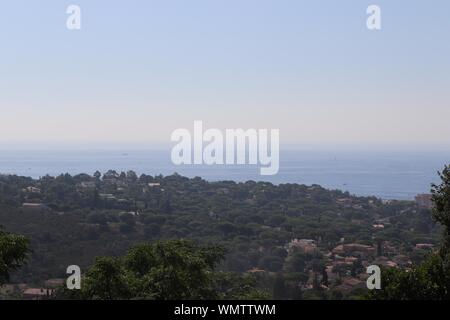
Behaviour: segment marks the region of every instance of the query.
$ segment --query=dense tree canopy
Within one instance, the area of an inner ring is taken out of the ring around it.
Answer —
[[[172,297],[179,297],[188,290],[189,296],[206,297],[212,292],[223,298],[261,296],[261,291],[248,291],[244,288],[257,288],[269,293],[281,292],[290,299],[311,298],[353,298],[361,295],[352,288],[364,284],[365,268],[369,263],[398,264],[401,269],[423,261],[429,249],[418,248],[416,244],[438,245],[442,226],[433,221],[429,208],[419,206],[413,201],[385,201],[372,197],[359,197],[337,190],[328,190],[317,185],[287,184],[276,185],[266,182],[236,182],[230,181],[208,182],[198,177],[188,178],[175,174],[168,176],[152,176],[111,170],[105,173],[51,176],[34,179],[9,175],[0,175],[0,223],[12,232],[25,235],[30,241],[31,253],[26,265],[11,274],[11,283],[24,283],[34,287],[43,287],[48,279],[65,278],[67,265],[78,264],[86,278],[86,296],[98,299],[171,297],[163,289],[171,285],[171,278],[157,276],[171,268],[156,253],[155,241],[162,241],[160,245],[179,265],[176,270],[205,270],[195,276],[209,285],[202,287],[204,291],[194,291],[188,277],[182,284],[180,293],[174,288]],[[189,251],[184,243],[170,244],[165,241],[189,239],[202,248],[220,247],[228,250],[215,260],[215,267],[194,249],[186,261],[176,260]],[[332,252],[343,243],[367,246],[374,250],[365,252]],[[295,249],[297,238],[312,243],[312,250]],[[160,287],[153,287],[143,281],[150,277]],[[133,264],[130,260],[134,255],[140,264]],[[177,277],[183,277],[183,272],[172,274]]]
[[[0,229],[0,285],[1,285],[10,279],[10,272],[18,269],[24,262],[29,251],[28,246],[28,242],[26,238],[20,235],[17,235],[5,232]]]
[[[224,250],[219,247],[199,247],[190,241],[182,240],[172,240],[138,245],[130,249],[126,255],[120,258],[112,257],[100,257],[96,259],[93,265],[87,272],[84,278],[81,292],[69,292],[65,289],[60,295],[77,298],[113,300],[118,299],[154,299],[161,300],[184,299],[205,299],[266,297],[263,292],[256,289],[250,278],[215,271],[215,266],[224,258]]]
[[[444,258],[450,255],[450,166],[445,166],[444,170],[439,174],[441,180],[441,184],[437,185],[433,185],[432,191],[434,204],[433,215],[434,219],[441,224],[444,228],[443,240],[441,248],[441,253]]]

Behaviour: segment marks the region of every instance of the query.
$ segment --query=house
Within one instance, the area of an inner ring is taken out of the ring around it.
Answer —
[[[350,244],[343,244],[339,245],[332,250],[333,253],[336,254],[340,255],[347,254],[347,255],[357,253],[361,253],[367,255],[373,255],[375,252],[375,248],[371,246],[356,243],[352,243]]]
[[[386,264],[387,267],[396,268],[398,266],[397,263],[396,263],[393,261],[387,261]]]
[[[65,282],[65,279],[57,278],[53,279],[49,279],[45,281],[45,287],[48,288],[57,288],[63,286]]]
[[[247,270],[247,273],[256,274],[261,274],[266,272],[265,270],[254,267],[251,269]]]
[[[334,268],[338,268],[342,266],[351,266],[353,263],[345,261],[346,260],[336,260],[332,262],[332,267]]]
[[[397,255],[393,257],[392,260],[393,261],[398,265],[402,267],[411,267],[412,263],[412,262],[408,256],[404,255]]]
[[[119,215],[120,216],[128,215],[137,216],[139,215],[139,212],[129,211],[122,211],[124,212],[120,212]]]
[[[350,198],[338,198],[340,199],[336,199],[336,203],[342,205],[347,206],[351,206],[353,204],[353,200]]]
[[[432,196],[431,194],[417,194],[415,198],[416,203],[419,208],[430,209],[433,207]]]
[[[294,249],[301,251],[303,253],[309,253],[311,254],[317,251],[317,247],[314,240],[310,239],[293,239],[287,246],[287,251],[291,251]]]
[[[99,194],[99,197],[104,200],[116,200],[116,197],[112,194]]]
[[[352,277],[348,278],[345,278],[343,281],[343,283],[348,285],[352,287],[360,287],[363,281],[360,280],[356,278]],[[364,286],[365,285],[361,286],[364,287]]]
[[[151,187],[156,187],[160,186],[160,183],[148,183],[148,186]]]
[[[95,189],[96,187],[96,182],[94,181],[85,181],[80,183],[80,187],[84,189]]]
[[[23,203],[22,206],[23,209],[29,211],[40,212],[49,210],[49,207],[42,203]]]
[[[54,290],[50,289],[42,288],[28,288],[23,291],[22,295],[24,299],[29,300],[37,300],[48,299],[53,294]]]
[[[416,244],[415,248],[418,249],[423,249],[428,250],[433,248],[434,246],[433,244],[429,243],[418,243],[420,244]]]
[[[39,188],[31,186],[24,188],[23,191],[29,193],[41,193],[41,190]]]
[[[394,268],[398,266],[399,265],[395,262],[388,259],[387,257],[381,256],[382,257],[378,257],[375,261],[374,259],[373,264],[376,265],[381,266]]]
[[[354,263],[359,259],[355,257],[346,257],[345,256],[344,261],[347,263],[351,265]]]

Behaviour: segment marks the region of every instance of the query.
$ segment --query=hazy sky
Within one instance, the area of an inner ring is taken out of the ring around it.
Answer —
[[[203,120],[205,127],[228,128],[279,128],[282,142],[287,145],[319,144],[440,145],[450,146],[450,4],[448,0],[419,1],[253,0],[195,0],[121,1],[103,0],[41,1],[4,0],[0,7],[0,144],[31,143],[79,143],[106,141],[113,143],[170,143],[170,133],[177,128],[185,127],[192,130],[193,120]],[[81,5],[82,13],[82,28],[79,32],[66,30],[66,7],[71,4]],[[369,31],[366,27],[366,9],[369,4],[378,4],[382,11],[382,31]]]

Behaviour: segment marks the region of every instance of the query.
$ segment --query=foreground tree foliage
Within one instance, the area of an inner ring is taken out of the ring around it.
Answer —
[[[11,234],[0,230],[0,285],[4,284],[9,280],[10,276],[10,272],[14,271],[20,268],[25,261],[28,251],[28,240],[24,237],[20,235]]]
[[[124,257],[102,257],[98,258],[82,280],[82,288],[80,292],[72,292],[64,291],[60,293],[60,297],[65,296],[71,298],[112,300],[119,299],[153,299],[162,300],[185,299],[214,299],[237,298],[266,298],[265,294],[254,288],[252,279],[227,273],[215,272],[214,268],[224,257],[224,250],[219,247],[200,247],[188,240],[170,240],[138,245],[130,249]]]
[[[444,170],[439,175],[442,181],[439,185],[432,184],[432,190],[434,207],[432,213],[433,218],[442,225],[443,229],[442,243],[439,252],[431,253],[425,261],[408,272],[396,269],[384,269],[382,272],[382,289],[371,292],[370,297],[376,299],[399,300],[450,300],[450,166],[445,166]]]
[[[434,219],[438,222],[443,226],[443,241],[441,246],[440,255],[444,258],[448,260],[450,253],[450,166],[445,166],[444,170],[439,175],[442,181],[440,185],[433,185],[432,190],[434,206],[434,209],[432,213]]]

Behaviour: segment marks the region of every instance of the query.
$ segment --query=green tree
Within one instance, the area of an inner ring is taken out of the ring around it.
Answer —
[[[286,299],[287,290],[285,280],[282,274],[280,273],[279,272],[276,276],[273,287],[273,298],[277,300],[281,300]]]
[[[432,215],[434,219],[442,225],[444,230],[443,239],[440,252],[442,257],[448,259],[450,252],[450,166],[445,166],[442,172],[438,173],[441,179],[441,183],[439,185],[433,184],[432,187],[432,200],[434,204]]]
[[[218,295],[218,299],[235,300],[239,300],[243,299],[248,300],[262,300],[271,299],[270,294],[263,290],[256,288],[258,280],[262,280],[256,277],[256,276],[248,274],[240,275],[242,274],[227,272],[219,272],[215,274],[214,278],[215,289]]]
[[[432,184],[432,198],[434,205],[432,213],[433,218],[442,225],[444,232],[440,250],[438,253],[431,253],[423,263],[413,268],[409,273],[398,269],[382,269],[382,290],[374,290],[369,294],[370,298],[396,300],[450,300],[450,194],[450,166],[445,166],[444,170],[439,175],[442,181],[439,185]]]
[[[127,272],[118,258],[108,257],[98,257],[95,261],[93,266],[89,269],[83,282],[83,289],[82,293],[84,297],[88,297],[92,299],[112,300],[119,299],[126,299],[132,297],[132,287]]]
[[[217,297],[214,288],[213,270],[216,265],[224,256],[224,251],[217,247],[198,247],[193,242],[184,240],[173,240],[169,241],[160,241],[150,244],[135,245],[123,258],[114,258],[106,257],[97,259],[86,275],[82,291],[83,298],[93,299],[124,299],[135,298],[164,300],[181,299],[205,299]]]
[[[22,236],[9,233],[0,230],[0,285],[1,285],[8,281],[10,277],[10,272],[14,271],[19,269],[25,261],[28,253],[29,253],[28,242],[26,238]]]
[[[382,290],[372,290],[369,298],[387,300],[446,300],[450,299],[450,277],[449,270],[443,262],[439,254],[431,254],[425,261],[409,272],[406,272],[399,269],[391,268],[382,268]]]

